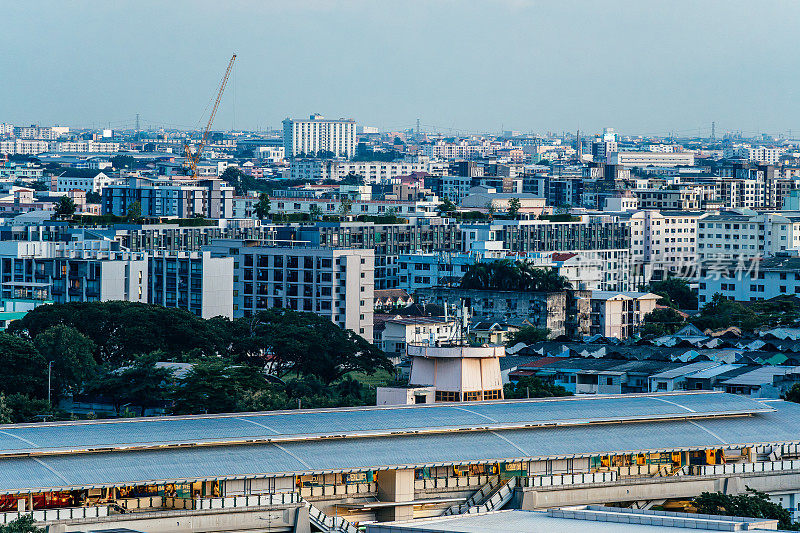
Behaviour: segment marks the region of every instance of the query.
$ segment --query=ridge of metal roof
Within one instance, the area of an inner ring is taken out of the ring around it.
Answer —
[[[800,405],[777,400],[772,411],[744,417],[647,421],[631,426],[624,424],[609,424],[509,430],[501,433],[489,430],[418,435],[399,435],[382,438],[333,439],[277,444],[265,443],[243,446],[202,447],[121,451],[117,453],[71,454],[37,457],[0,457],[0,493],[4,494],[121,485],[156,484],[194,481],[337,473],[405,468],[572,458],[612,454],[648,453],[712,449],[733,449],[746,446],[800,443]]]
[[[279,443],[351,438],[377,438],[396,435],[416,435],[457,432],[506,430],[614,423],[628,423],[665,420],[744,416],[774,411],[773,407],[748,398],[719,392],[581,396],[541,399],[431,404],[406,406],[384,406],[209,415],[7,425],[0,426],[0,456],[25,455],[49,455],[143,449],[220,446],[238,444]]]

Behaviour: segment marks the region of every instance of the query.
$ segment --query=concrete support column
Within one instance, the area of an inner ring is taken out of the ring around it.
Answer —
[[[414,469],[403,469],[401,470],[381,471],[377,473],[378,495],[381,502],[411,502],[414,498]],[[383,521],[408,520],[413,519],[413,505],[397,505],[399,506],[389,507],[378,512],[378,520]]]

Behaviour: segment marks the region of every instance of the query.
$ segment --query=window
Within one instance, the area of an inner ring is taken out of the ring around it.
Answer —
[[[613,378],[609,377],[608,377],[606,381],[608,386],[613,385]]]
[[[460,396],[459,392],[443,391],[437,390],[435,393],[435,401],[440,402],[455,402],[460,401]]]

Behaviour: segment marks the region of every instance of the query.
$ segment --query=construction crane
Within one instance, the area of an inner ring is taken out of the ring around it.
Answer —
[[[197,166],[203,149],[208,139],[209,132],[212,125],[236,58],[235,52],[231,58],[228,65],[219,87],[213,107],[210,113],[208,121],[202,135],[200,142],[193,151],[188,139],[184,146],[186,161],[186,166],[192,179],[198,179]]]

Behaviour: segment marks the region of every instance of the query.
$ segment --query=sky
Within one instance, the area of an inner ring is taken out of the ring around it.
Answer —
[[[798,92],[800,85],[800,3],[793,0],[547,0],[112,0],[10,0],[3,2],[0,41],[0,123],[132,128],[138,112],[143,127],[199,128],[205,124],[208,108],[232,53],[238,56],[213,129],[277,129],[282,119],[318,113],[330,118],[351,117],[361,124],[392,131],[413,127],[419,118],[423,130],[450,133],[598,131],[607,126],[629,134],[707,136],[714,120],[718,136],[727,131],[780,134],[800,131]]]

